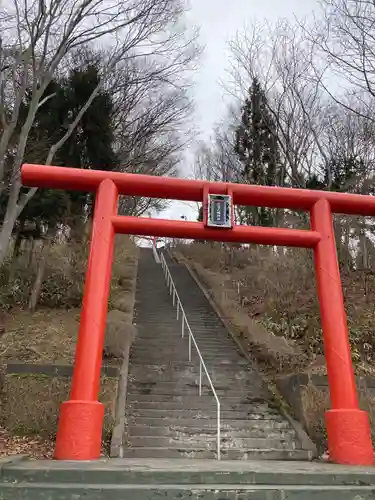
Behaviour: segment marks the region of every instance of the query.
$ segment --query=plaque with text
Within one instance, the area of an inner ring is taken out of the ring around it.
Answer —
[[[220,195],[208,194],[208,218],[207,225],[211,227],[232,228],[232,197],[229,195]]]

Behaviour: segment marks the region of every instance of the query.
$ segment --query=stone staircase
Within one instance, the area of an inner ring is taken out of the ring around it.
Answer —
[[[181,339],[181,321],[176,319],[176,309],[173,305],[165,282],[161,265],[156,263],[150,249],[142,249],[138,269],[135,315],[138,334],[131,350],[126,403],[126,424],[123,457],[132,458],[216,458],[217,407],[207,379],[203,377],[202,397],[198,394],[199,362],[194,349],[191,363],[188,354],[188,337]],[[242,356],[233,340],[184,265],[176,264],[166,253],[166,258],[192,330],[204,359],[221,403],[221,459],[243,459],[304,460],[311,458],[311,451],[304,449],[294,428],[290,423],[270,402],[270,396],[257,370]]]
[[[182,459],[117,459],[82,462],[62,462],[50,460],[26,460],[14,455],[8,459],[0,459],[0,500],[177,500],[342,500],[374,500],[375,476],[374,468],[347,467],[324,464],[294,462],[292,466],[289,462],[245,461],[226,461]]]

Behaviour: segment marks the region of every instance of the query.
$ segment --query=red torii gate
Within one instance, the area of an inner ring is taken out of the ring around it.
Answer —
[[[361,465],[373,464],[374,460],[369,421],[367,413],[359,409],[357,393],[348,338],[348,332],[331,213],[375,216],[375,197],[331,192],[189,180],[112,172],[25,164],[22,168],[22,181],[25,186],[96,192],[96,199],[91,242],[70,399],[62,404],[56,442],[55,458],[62,460],[86,460],[99,458],[100,454],[104,407],[98,400],[103,346],[115,233],[150,236],[278,245],[311,248],[314,252],[316,276],[332,410],[325,412],[330,457],[335,463]],[[208,228],[204,223],[121,216],[117,214],[118,194],[127,195],[204,202],[209,194],[232,194],[234,204],[301,210],[310,212],[311,230],[297,230],[280,228],[235,226],[231,229]]]

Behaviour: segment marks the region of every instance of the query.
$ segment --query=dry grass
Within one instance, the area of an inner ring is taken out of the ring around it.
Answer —
[[[276,253],[273,249],[259,246],[252,246],[247,249],[241,249],[214,244],[179,245],[176,254],[185,257],[209,289],[213,297],[239,333],[251,353],[256,354],[265,364],[265,369],[282,373],[294,372],[308,369],[316,358],[323,355],[323,349],[319,309],[316,293],[315,277],[311,252],[303,249],[289,249],[285,253],[281,250]],[[342,279],[354,362],[357,372],[375,373],[375,339],[372,333],[375,319],[375,309],[373,305],[375,297],[375,275],[370,273],[353,272],[342,273]]]
[[[79,307],[82,299],[88,250],[88,244],[58,244],[50,246],[46,260],[46,266],[38,303],[40,307],[57,308],[70,308]],[[36,275],[41,249],[37,247],[32,254],[28,252],[24,252],[12,262],[7,262],[0,270],[0,310],[8,311],[14,308],[26,308],[29,301],[30,295]]]
[[[4,428],[0,426],[0,458],[6,457],[12,455],[25,455],[37,459],[49,459],[53,458],[54,446],[54,441],[51,439],[44,439],[40,437],[18,436]]]
[[[318,446],[320,453],[327,449],[327,437],[324,413],[331,407],[328,389],[318,388],[310,383],[302,389],[301,397],[302,409],[304,417],[304,423],[310,436]],[[369,416],[373,441],[375,438],[375,397],[373,391],[366,389],[359,389],[359,404],[361,409],[366,411]]]
[[[10,309],[1,316],[5,331],[0,340],[0,347],[1,361],[5,362],[14,361],[69,363],[73,362],[80,315],[80,308],[61,309],[44,307],[33,313],[24,310],[18,306]],[[126,308],[131,319],[134,305],[136,271],[137,267],[138,250],[129,238],[120,235],[116,240],[110,299],[110,308],[112,301],[119,302]],[[74,266],[72,262],[74,251],[65,245],[54,245],[49,258],[49,269],[56,273],[60,272],[69,280],[75,276],[83,282],[72,285],[76,290],[80,289],[82,294],[84,279],[86,253],[83,250],[80,256],[75,253]],[[61,305],[65,304],[65,295],[66,289],[62,288],[55,296],[61,296]],[[126,279],[127,286],[125,290],[119,283],[120,278]],[[55,288],[49,283],[49,289]]]
[[[15,360],[29,362],[52,362],[56,363],[60,362],[71,363],[74,359],[75,346],[79,322],[80,309],[60,310],[43,309],[31,314],[26,311],[18,310],[14,310],[5,316],[5,324],[6,332],[0,342],[0,352],[6,351],[2,357],[2,361],[7,362]]]
[[[134,306],[137,269],[139,250],[128,236],[121,235],[117,235],[115,241],[115,247],[112,271],[111,290],[109,304],[109,309],[118,309],[122,310],[127,309],[123,312],[129,312],[131,319]],[[118,307],[120,301],[123,307]]]
[[[104,355],[107,360],[113,358],[121,360],[125,357],[123,356],[128,356],[130,347],[135,337],[136,331],[135,327],[132,323],[132,319],[130,315],[119,310],[114,309],[109,312],[107,318],[106,331],[105,336]]]
[[[104,354],[107,359],[113,359],[121,360],[128,352],[135,335],[135,328],[132,323],[135,298],[136,281],[138,257],[138,248],[132,243],[128,237],[118,235],[116,240],[109,306],[110,310],[107,317]]]
[[[214,244],[181,245],[175,249],[176,256],[188,263],[208,291],[246,350],[252,356],[256,356],[262,369],[272,376],[303,372],[325,375],[326,370],[320,322],[320,313],[316,293],[315,276],[311,252],[301,249],[292,249],[276,252],[269,248],[252,246],[246,249],[242,249]],[[341,273],[354,367],[358,375],[375,375],[375,339],[373,333],[375,318],[375,273],[370,271],[365,272],[347,271]],[[330,405],[328,392],[309,384],[301,393],[305,428],[317,446],[321,453],[326,449],[327,443],[324,414]],[[372,431],[375,439],[375,397],[369,390],[360,390],[360,407],[369,413]]]
[[[71,382],[70,378],[54,377],[32,374],[10,374],[5,377],[3,392],[4,396],[3,410],[1,418],[1,422],[7,430],[16,435],[39,436],[47,439],[55,436],[60,405],[63,401],[68,399]],[[101,382],[99,399],[105,406],[105,420],[104,435],[112,430],[113,418],[113,405],[117,387],[117,379],[103,376]]]
[[[131,320],[133,311],[134,303],[133,297],[129,294],[125,294],[121,295],[119,293],[117,298],[113,299],[112,304],[112,306],[114,310],[118,310],[129,315]]]
[[[56,245],[51,248],[40,300],[41,308],[32,314],[22,308],[27,303],[35,269],[34,263],[28,269],[24,255],[12,270],[16,274],[11,287],[6,286],[10,269],[3,269],[0,279],[0,296],[5,299],[1,318],[0,345],[0,365],[12,361],[43,363],[73,363],[80,315],[79,307],[82,297],[88,250],[88,245],[80,246]],[[67,398],[71,379],[26,375],[22,376],[6,375],[4,379],[1,401],[2,409],[1,416],[0,441],[6,444],[5,454],[24,451],[32,457],[50,457],[53,449],[53,437],[55,433],[60,403]],[[124,314],[131,326],[135,296],[135,289],[138,255],[138,249],[128,237],[119,235],[116,239],[109,305],[111,310],[113,302],[127,310]],[[106,411],[104,431],[104,446],[110,436],[113,425],[114,412],[117,393],[117,379],[102,377],[100,399],[105,405]]]
[[[7,457],[13,455],[24,455],[33,459],[52,459],[54,455],[55,443],[55,438],[53,437],[45,439],[39,436],[16,435],[15,433],[11,433],[0,425],[0,458]],[[109,449],[107,439],[102,440],[101,457],[109,457]]]
[[[0,425],[0,451],[0,457],[16,453],[21,453],[36,458],[52,458],[60,404],[69,397],[70,379],[31,374],[16,375],[11,373],[4,378],[2,409]],[[102,376],[99,400],[104,403],[105,409],[102,448],[102,455],[108,455],[108,446],[114,421],[114,405],[117,388],[117,379]]]
[[[323,453],[327,448],[327,438],[324,414],[330,407],[330,401],[328,391],[324,391],[310,384],[302,389],[301,396],[302,409],[304,417],[304,424],[309,435],[317,446],[319,453]]]

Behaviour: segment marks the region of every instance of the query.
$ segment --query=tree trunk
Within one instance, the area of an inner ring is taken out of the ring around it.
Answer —
[[[22,239],[21,235],[24,228],[25,222],[26,221],[22,220],[17,230],[16,235],[15,241],[12,254],[11,263],[8,279],[8,283],[11,284],[14,280],[17,262],[17,258],[19,257],[21,247]]]
[[[19,257],[22,239],[22,232],[24,228],[25,224],[25,220],[20,220],[18,229],[17,227],[15,242],[13,252],[13,259]]]
[[[52,237],[50,237],[44,241],[42,239],[42,247],[39,260],[38,262],[36,275],[35,279],[31,293],[28,307],[29,311],[34,312],[38,303],[41,289],[43,281],[47,258],[52,242]]]
[[[3,265],[8,255],[10,243],[11,241],[13,228],[16,221],[16,203],[13,207],[9,207],[9,212],[8,209],[0,233],[0,267]]]
[[[84,241],[85,241],[85,227],[86,225],[82,217],[77,217],[73,224],[70,225],[70,241],[74,242],[78,242],[80,243]]]
[[[369,248],[368,244],[371,244],[366,235],[366,224],[363,224],[361,221],[356,228],[356,235],[359,239],[358,246],[358,250],[356,258],[356,265],[358,269],[365,270],[369,268]]]
[[[349,227],[347,222],[342,216],[338,216],[334,218],[334,231],[335,235],[337,252],[340,265],[341,269],[345,271],[350,270],[352,266],[352,262],[349,247],[350,240],[350,236]]]
[[[84,243],[87,243],[91,238],[93,222],[93,218],[91,217],[89,217],[84,226],[83,234],[84,238],[83,239]]]
[[[33,261],[35,246],[35,239],[32,237],[30,237],[28,241],[29,241],[29,246],[28,263],[28,267],[31,268]],[[43,246],[43,243],[42,244]],[[42,248],[43,250],[43,247]]]

